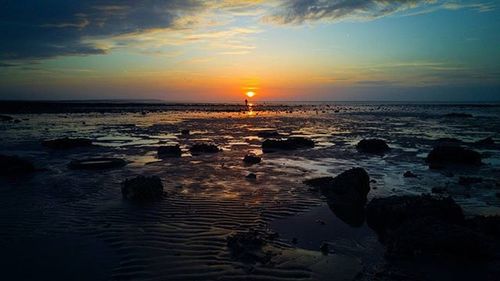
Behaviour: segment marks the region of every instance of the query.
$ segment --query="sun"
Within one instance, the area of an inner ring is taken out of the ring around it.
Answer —
[[[255,96],[255,92],[251,91],[247,91],[249,92],[246,92],[246,96],[250,98],[254,96]]]

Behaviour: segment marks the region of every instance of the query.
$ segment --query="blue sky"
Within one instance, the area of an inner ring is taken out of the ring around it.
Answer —
[[[0,28],[3,38],[0,47],[0,99],[111,99],[115,98],[158,99],[177,101],[218,101],[239,100],[247,90],[255,91],[258,100],[354,100],[483,101],[500,100],[500,19],[498,1],[381,0],[355,1],[339,0],[239,1],[223,0],[201,1],[192,0],[102,1],[21,0],[2,2]]]

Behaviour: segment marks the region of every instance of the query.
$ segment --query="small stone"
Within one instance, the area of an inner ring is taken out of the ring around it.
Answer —
[[[250,165],[257,164],[261,162],[261,157],[257,156],[253,154],[248,154],[244,156],[243,162],[246,164]]]
[[[70,138],[67,137],[63,138],[50,140],[46,140],[42,142],[42,145],[48,148],[53,149],[69,149],[92,146],[92,140],[84,138]]]
[[[171,146],[160,146],[158,149],[158,157],[162,158],[171,157],[181,157],[182,152],[179,145],[173,145]]]
[[[207,153],[217,153],[221,151],[217,146],[213,144],[201,143],[199,144],[195,144],[190,148],[190,152],[194,154]]]
[[[257,179],[257,175],[253,173],[250,173],[245,177],[250,180],[255,180]]]
[[[380,139],[362,139],[356,146],[357,149],[362,152],[367,153],[381,154],[389,150],[390,150],[390,148],[384,140]]]
[[[406,178],[413,178],[417,177],[414,173],[410,171],[407,171],[402,175]]]
[[[323,243],[320,247],[320,251],[323,253],[321,254],[328,255],[330,250],[329,248],[329,245],[327,243]]]

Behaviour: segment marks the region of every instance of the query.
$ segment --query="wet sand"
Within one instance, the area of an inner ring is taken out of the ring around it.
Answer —
[[[472,142],[491,136],[499,143],[500,107],[396,105],[310,105],[263,108],[255,107],[253,112],[241,112],[223,107],[210,111],[187,106],[178,110],[161,109],[149,112],[141,110],[115,112],[19,113],[10,115],[21,122],[1,122],[0,154],[17,154],[32,161],[38,170],[30,175],[0,178],[0,243],[2,274],[9,280],[217,280],[369,280],[373,271],[385,264],[384,251],[375,234],[364,222],[353,221],[349,214],[335,212],[320,193],[303,184],[304,179],[325,176],[335,176],[352,167],[364,167],[374,181],[368,199],[393,195],[430,193],[433,187],[441,187],[459,203],[467,215],[500,215],[500,199],[496,196],[500,174],[500,151],[496,148],[477,148],[485,156],[481,167],[454,170],[452,175],[443,171],[430,170],[424,160],[437,138],[450,137]],[[278,238],[268,241],[263,250],[272,256],[271,262],[264,264],[240,261],[231,255],[225,239],[233,233],[250,229],[279,234]],[[137,175],[156,175],[162,179],[166,195],[161,200],[137,205],[122,199],[121,181]],[[262,154],[259,132],[264,130],[277,130],[283,137],[302,136],[314,139],[315,148]],[[67,166],[70,161],[88,157],[118,157],[129,161],[125,167],[98,171],[69,170]],[[485,271],[481,266],[469,268],[470,273],[462,274],[459,263],[443,266],[433,266],[424,276],[430,280],[476,276]],[[68,150],[54,150],[43,147],[40,141],[62,137],[80,137],[92,139],[95,146]],[[384,155],[370,155],[359,153],[354,146],[359,140],[370,137],[384,138],[392,149]],[[211,142],[223,149],[222,153],[191,155],[188,147],[198,142]],[[157,158],[158,146],[179,144],[183,152],[180,158]],[[248,166],[241,161],[249,151],[262,157],[262,163]],[[478,176],[484,180],[480,183],[464,186],[459,183],[459,176]],[[471,112],[472,118],[443,118],[444,113]],[[323,242],[331,246],[327,256],[319,250]],[[409,170],[416,174],[417,178],[404,178],[403,173]],[[257,174],[256,181],[244,178],[249,173]],[[180,133],[187,128],[189,137]]]

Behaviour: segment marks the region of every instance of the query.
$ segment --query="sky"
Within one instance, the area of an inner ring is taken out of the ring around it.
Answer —
[[[210,102],[243,100],[247,91],[256,92],[254,100],[285,101],[500,101],[500,1],[416,0],[212,0],[208,1],[188,0],[72,0],[0,0],[0,99],[61,100],[100,99],[159,99],[167,101],[191,101]]]

